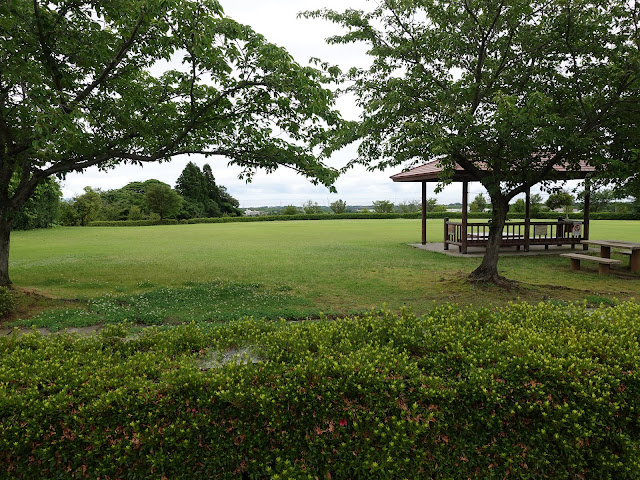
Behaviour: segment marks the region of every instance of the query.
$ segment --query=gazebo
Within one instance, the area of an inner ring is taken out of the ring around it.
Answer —
[[[509,220],[502,231],[502,246],[515,246],[518,250],[522,247],[527,252],[531,245],[544,245],[547,250],[550,245],[569,245],[573,248],[583,240],[589,240],[589,182],[585,181],[584,221],[565,220],[560,218],[555,221],[540,221],[532,222],[530,216],[530,191],[526,192],[524,221],[516,222]],[[451,181],[463,183],[462,200],[462,217],[460,221],[452,221],[448,218],[444,218],[444,249],[448,250],[450,245],[458,246],[461,253],[466,254],[469,246],[486,247],[489,229],[489,222],[468,222],[468,183],[475,180],[457,163]],[[422,186],[422,245],[426,244],[426,218],[427,182],[440,182],[443,170],[437,159],[422,165],[389,177],[395,182],[420,182]],[[581,161],[580,171],[570,170],[562,166],[554,166],[554,169],[545,180],[555,181],[588,179],[590,173],[595,172],[595,168]],[[582,248],[589,248],[586,244]]]

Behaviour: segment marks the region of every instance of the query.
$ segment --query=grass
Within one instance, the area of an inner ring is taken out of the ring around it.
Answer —
[[[499,265],[502,275],[522,283],[520,287],[510,292],[493,287],[475,287],[466,282],[466,275],[480,263],[480,258],[451,257],[408,247],[408,243],[418,242],[420,232],[420,220],[395,219],[391,220],[340,220],[214,224],[116,228],[62,228],[13,233],[10,272],[15,285],[55,298],[81,300],[84,313],[59,315],[57,320],[42,313],[35,319],[41,324],[56,327],[65,326],[65,317],[78,324],[109,323],[125,319],[141,323],[167,323],[194,320],[228,320],[242,315],[302,317],[318,312],[345,313],[377,308],[385,304],[392,310],[410,306],[419,315],[436,303],[453,302],[476,305],[503,304],[518,298],[529,301],[552,300],[560,302],[582,300],[599,303],[632,298],[638,294],[640,277],[619,266],[610,277],[598,276],[596,267],[586,265],[582,272],[570,272],[567,259],[555,256],[503,257]],[[636,241],[640,238],[640,222],[592,221],[590,237]],[[429,220],[427,241],[440,241],[442,220]]]

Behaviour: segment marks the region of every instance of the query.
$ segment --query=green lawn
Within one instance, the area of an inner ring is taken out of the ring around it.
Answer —
[[[419,241],[420,220],[393,219],[389,220],[340,220],[240,223],[118,228],[61,228],[14,233],[12,237],[11,276],[14,285],[59,298],[101,301],[103,297],[117,308],[143,301],[156,304],[164,295],[155,293],[164,288],[186,295],[196,287],[207,298],[201,306],[191,309],[191,318],[214,320],[237,316],[242,312],[260,316],[330,314],[377,308],[385,304],[393,310],[408,305],[418,314],[426,311],[436,302],[454,301],[463,304],[503,304],[517,298],[530,301],[632,298],[640,294],[640,276],[618,266],[610,277],[599,277],[596,265],[586,265],[582,272],[570,272],[568,260],[554,256],[526,257],[504,257],[500,263],[501,274],[522,284],[516,291],[506,292],[496,288],[478,288],[465,282],[466,275],[479,264],[480,258],[457,258],[411,248],[406,244]],[[640,222],[593,221],[590,237],[637,241],[640,237]],[[429,220],[428,241],[437,241],[441,238],[442,220]],[[205,314],[225,300],[229,305],[223,306],[215,319]],[[140,317],[128,309],[115,317],[135,320]],[[160,314],[182,322],[184,317],[163,309]],[[259,308],[251,298],[262,299]]]

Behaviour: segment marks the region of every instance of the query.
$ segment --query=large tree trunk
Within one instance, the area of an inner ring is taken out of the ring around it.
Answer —
[[[7,221],[5,215],[0,215],[0,286],[7,286],[11,284],[9,277],[9,255],[10,239],[11,225],[10,221]]]
[[[503,198],[497,199],[492,199],[492,215],[486,251],[482,261],[481,265],[470,274],[470,280],[476,282],[488,282],[502,285],[505,281],[504,277],[499,276],[498,271],[499,250],[501,242],[502,233],[506,220],[509,205],[507,200]]]

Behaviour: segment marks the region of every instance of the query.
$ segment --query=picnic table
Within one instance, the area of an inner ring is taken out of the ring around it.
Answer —
[[[600,258],[610,258],[612,248],[617,249],[621,249],[625,251],[620,253],[625,253],[630,252],[630,268],[632,272],[640,272],[640,243],[611,240],[582,240],[583,245],[584,244],[600,246]]]

